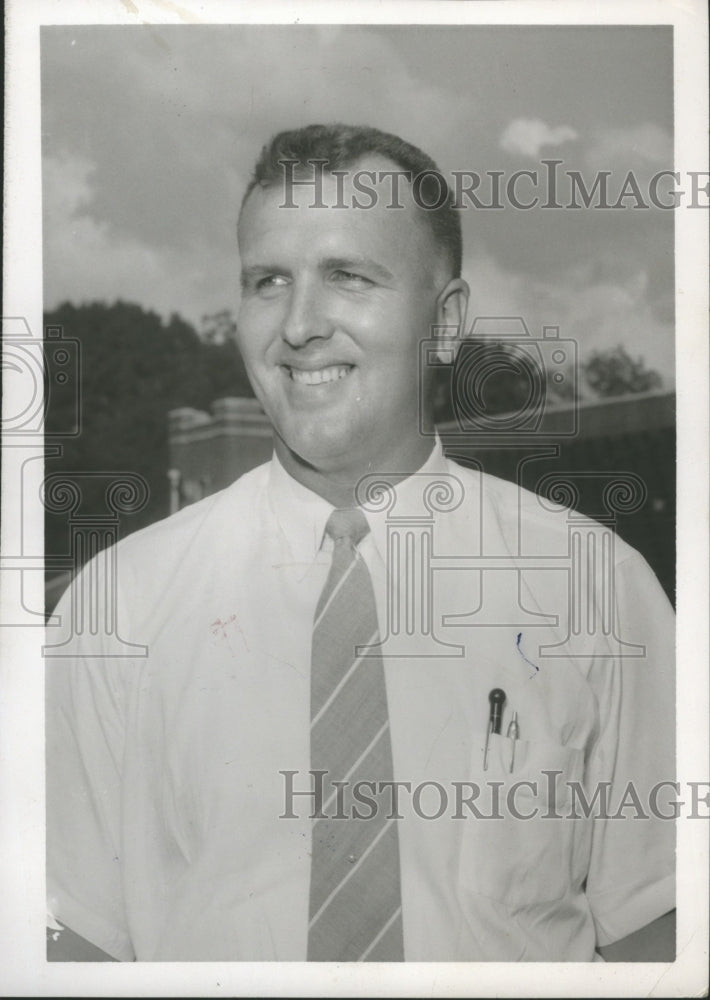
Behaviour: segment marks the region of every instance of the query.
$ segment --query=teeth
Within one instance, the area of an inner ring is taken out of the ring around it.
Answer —
[[[295,369],[290,370],[292,379],[299,384],[306,385],[316,385],[338,380],[343,378],[348,374],[349,366],[333,366],[327,368],[311,371],[307,371]]]

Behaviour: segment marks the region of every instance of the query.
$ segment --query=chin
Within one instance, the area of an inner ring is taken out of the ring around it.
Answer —
[[[348,458],[352,458],[357,450],[361,449],[361,442],[354,440],[352,433],[342,433],[316,434],[296,439],[283,439],[289,451],[297,460],[325,473],[338,470],[348,465]]]

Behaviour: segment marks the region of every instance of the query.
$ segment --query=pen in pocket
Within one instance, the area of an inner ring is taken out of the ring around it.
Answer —
[[[514,711],[507,730],[507,738],[511,740],[511,752],[510,773],[512,773],[514,768],[516,742],[519,738],[519,727],[517,719],[517,711]]]
[[[489,696],[490,709],[486,737],[483,761],[483,770],[486,771],[488,766],[488,754],[490,737],[491,733],[499,734],[501,727],[503,706],[506,700],[506,694],[501,688],[495,688],[490,691]]]

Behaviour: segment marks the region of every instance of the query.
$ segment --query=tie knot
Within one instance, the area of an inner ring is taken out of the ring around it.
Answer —
[[[353,547],[357,546],[362,539],[369,532],[369,526],[363,512],[358,508],[349,508],[347,509],[336,509],[331,513],[325,528],[326,532],[336,543],[341,539],[347,538]]]

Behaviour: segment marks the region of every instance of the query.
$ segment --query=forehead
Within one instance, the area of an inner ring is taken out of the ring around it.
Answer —
[[[433,267],[444,256],[433,236],[430,225],[413,200],[411,186],[403,176],[398,179],[398,190],[393,188],[393,179],[388,174],[401,168],[382,156],[369,156],[344,169],[342,177],[324,173],[319,188],[315,186],[313,174],[296,175],[294,184],[281,183],[265,188],[255,188],[245,202],[238,226],[239,249],[243,262],[277,247],[284,253],[291,251],[306,254],[320,252],[337,253],[349,250],[386,258],[388,265],[398,261],[402,267]]]

